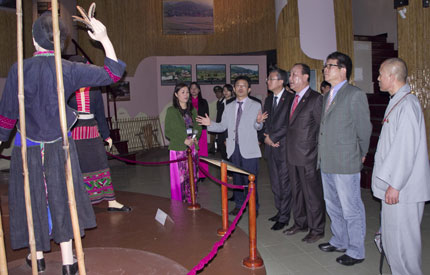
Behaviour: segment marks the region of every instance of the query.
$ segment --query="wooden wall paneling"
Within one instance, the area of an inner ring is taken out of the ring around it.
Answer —
[[[0,35],[1,39],[0,48],[0,77],[7,77],[10,68],[17,60],[17,21],[16,10],[2,9],[0,11]],[[24,38],[23,36],[24,50],[24,58],[30,58],[34,52],[34,48],[32,42],[32,1],[23,1],[23,30]]]
[[[323,79],[322,71],[323,61],[310,58],[301,50],[300,43],[300,36],[298,10],[298,0],[289,0],[288,3],[281,12],[277,26],[277,49],[278,63],[279,67],[288,70],[296,63],[305,63],[309,65],[311,69],[315,69],[317,73],[317,84],[321,83]],[[352,13],[352,7],[351,0],[333,0],[334,2],[337,45],[338,50],[347,54],[354,60],[353,53]]]
[[[0,45],[0,53],[1,57],[0,68],[0,77],[6,77],[11,65],[16,62],[17,58],[17,46],[16,18],[16,13],[12,10],[0,10],[0,37],[2,37]]]
[[[430,68],[430,51],[429,47],[430,43],[430,8],[422,8],[422,1],[410,1],[407,7],[406,18],[404,19],[398,15],[397,19],[398,21],[398,54],[407,64],[410,75],[416,70],[422,70],[426,68]],[[425,121],[427,133],[427,144],[430,149],[430,105],[424,111]]]
[[[109,35],[115,47],[118,57],[127,63],[127,73],[132,76],[138,64],[145,58],[151,56],[207,55],[237,54],[270,50],[276,48],[275,21],[275,9],[273,0],[267,0],[253,1],[252,5],[247,0],[237,0],[233,2],[229,0],[214,0],[214,33],[206,35],[163,35],[162,30],[162,0],[129,0],[125,1],[119,0],[104,1],[96,0],[96,17],[102,21],[107,27]],[[95,48],[84,31],[79,31],[79,44],[99,65],[103,60],[103,52]],[[78,5],[87,9],[93,0],[78,0]]]

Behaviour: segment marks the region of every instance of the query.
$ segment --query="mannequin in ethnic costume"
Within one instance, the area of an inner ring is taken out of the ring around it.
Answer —
[[[78,120],[72,130],[72,137],[75,141],[77,149],[81,170],[84,180],[84,184],[93,205],[99,203],[104,200],[108,201],[108,211],[118,211],[127,212],[132,211],[130,207],[122,205],[116,201],[106,154],[104,145],[102,139],[108,143],[110,149],[112,145],[112,140],[109,135],[110,133],[105,117],[103,99],[100,90],[92,90],[88,87],[79,89],[68,101],[69,106],[78,111]],[[83,57],[76,56],[70,60],[86,62]]]
[[[52,18],[50,12],[40,16],[33,25],[33,41],[36,51],[33,57],[25,60],[23,65],[26,127],[27,139],[27,157],[34,229],[36,245],[38,272],[45,270],[43,251],[51,251],[50,243],[52,239],[61,246],[63,274],[77,274],[77,263],[73,256],[72,246],[73,232],[69,208],[64,167],[65,155],[62,144],[62,132],[60,126],[53,39]],[[91,16],[89,20],[93,32],[89,32],[90,37],[103,45],[106,55],[104,67],[94,66],[62,60],[65,99],[70,97],[79,87],[108,85],[120,79],[125,69],[125,64],[117,59],[114,49],[107,35],[106,29],[103,24]],[[13,250],[29,246],[25,204],[24,199],[20,127],[17,123],[18,131],[12,153],[8,196],[11,246]],[[14,64],[9,72],[0,103],[0,141],[7,141],[19,117],[18,96],[18,76],[17,64]],[[96,227],[95,216],[89,199],[83,186],[75,145],[70,138],[70,155],[76,204],[81,236],[84,236],[84,229]],[[71,108],[66,106],[67,129],[72,127],[76,120],[76,114]],[[60,20],[60,29],[62,46],[66,37],[66,30]],[[27,263],[32,264],[28,256]]]

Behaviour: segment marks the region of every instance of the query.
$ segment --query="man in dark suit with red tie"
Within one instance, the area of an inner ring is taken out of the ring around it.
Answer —
[[[284,88],[287,84],[288,77],[286,71],[276,68],[270,71],[267,81],[268,90],[274,92],[266,98],[263,111],[268,113],[268,118],[265,122],[264,128],[265,156],[267,160],[271,184],[275,202],[275,206],[278,210],[277,214],[268,220],[276,222],[271,229],[274,230],[280,230],[288,224],[290,219],[291,205],[291,187],[289,181],[286,156],[287,136],[287,127],[289,114],[288,110],[293,100],[293,95]]]
[[[306,64],[299,63],[294,65],[290,71],[289,83],[291,88],[295,91],[295,97],[289,109],[289,121],[287,134],[288,138],[287,149],[287,156],[288,168],[292,190],[292,206],[294,218],[294,225],[284,232],[288,235],[293,235],[299,232],[309,231],[309,233],[301,240],[308,243],[313,243],[324,237],[325,217],[325,209],[322,184],[319,171],[317,171],[318,134],[322,111],[322,95],[309,87],[310,69]]]

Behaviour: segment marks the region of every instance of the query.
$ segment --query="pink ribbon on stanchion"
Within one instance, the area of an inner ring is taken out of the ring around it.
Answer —
[[[107,155],[116,159],[129,163],[131,163],[143,165],[160,165],[173,163],[187,160],[187,157],[179,159],[170,161],[154,162],[146,162],[136,161],[116,156],[108,152],[106,152]]]
[[[207,256],[202,259],[201,261],[188,272],[188,275],[195,275],[197,271],[198,271],[204,268],[207,263],[213,259],[216,255],[219,248],[224,245],[225,242],[232,232],[235,229],[238,222],[244,211],[252,193],[253,189],[251,187],[249,191],[249,192],[242,206],[241,207],[239,212],[223,237],[213,245],[212,249]]]

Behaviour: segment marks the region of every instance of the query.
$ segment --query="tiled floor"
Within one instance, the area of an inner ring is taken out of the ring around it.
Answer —
[[[347,274],[374,275],[379,274],[379,265],[380,255],[372,239],[379,226],[379,219],[380,203],[372,198],[371,191],[366,189],[362,189],[362,196],[366,210],[367,223],[366,246],[366,258],[364,262],[351,267],[346,267],[339,264],[334,260],[342,254],[336,253],[324,253],[318,249],[317,244],[329,240],[331,235],[329,227],[330,223],[327,216],[326,235],[323,241],[312,244],[303,243],[301,239],[306,233],[301,233],[288,237],[281,232],[269,230],[273,223],[267,220],[276,212],[271,190],[266,162],[262,159],[260,163],[260,171],[258,181],[258,190],[260,198],[260,211],[257,221],[258,249],[264,261],[267,273],[271,275],[311,275],[316,274],[321,275],[330,274],[343,275]],[[170,197],[169,166],[150,166],[128,165],[112,159],[110,163],[114,186],[116,190],[138,192],[165,197]],[[205,208],[221,215],[220,200],[220,186],[206,178],[199,186],[198,202]],[[423,274],[430,274],[430,218],[429,205],[427,205],[422,224],[423,250]],[[159,161],[168,159],[168,151],[164,149],[138,154],[139,159],[143,161]],[[243,216],[238,225],[247,232],[248,223],[247,217]],[[219,177],[219,170],[213,167],[209,171],[215,176]],[[383,274],[391,274],[386,262],[384,262]],[[228,206],[233,207],[233,203]]]

